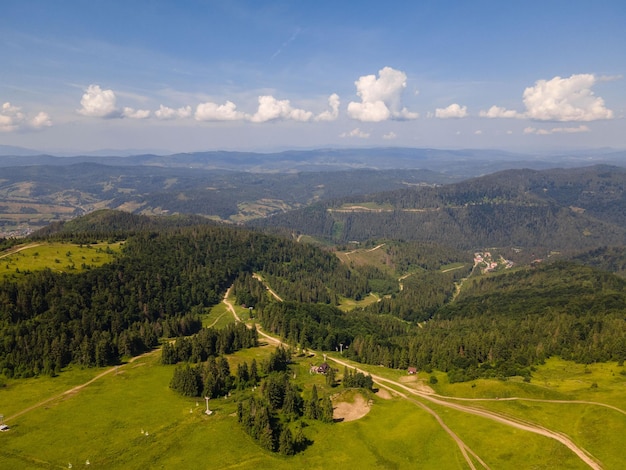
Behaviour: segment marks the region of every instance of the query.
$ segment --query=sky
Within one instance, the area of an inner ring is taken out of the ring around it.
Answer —
[[[25,0],[0,2],[0,143],[51,152],[93,151],[100,149],[133,149],[184,152],[208,150],[272,151],[290,149],[345,147],[492,148],[533,152],[606,148],[626,149],[626,2],[622,0],[526,0],[436,0],[339,2],[335,1],[153,0]]]

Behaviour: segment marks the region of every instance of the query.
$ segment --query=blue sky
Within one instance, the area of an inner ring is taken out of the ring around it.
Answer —
[[[626,1],[611,1],[431,1],[345,2],[265,1],[25,0],[0,4],[0,143],[50,151],[113,148],[159,149],[177,151],[221,149],[262,151],[291,148],[401,146],[449,148],[498,148],[528,151],[605,147],[626,148],[625,115],[626,105]]]

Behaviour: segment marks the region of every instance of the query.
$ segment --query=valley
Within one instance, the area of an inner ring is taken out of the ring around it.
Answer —
[[[0,412],[10,429],[1,435],[0,465],[9,468],[139,468],[143,467],[232,468],[328,468],[329,462],[373,468],[511,469],[516,468],[621,468],[626,424],[626,274],[626,171],[618,166],[544,170],[513,170],[452,181],[443,173],[356,170],[309,174],[208,173],[183,169],[110,168],[81,166],[61,169],[81,197],[67,203],[74,213],[29,224],[26,238],[0,238]],[[7,210],[38,218],[38,203],[49,205],[59,192],[42,179],[4,187]],[[23,167],[14,177],[39,174],[34,168]]]

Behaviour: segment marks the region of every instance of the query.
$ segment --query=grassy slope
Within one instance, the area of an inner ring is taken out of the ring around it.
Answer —
[[[236,410],[235,396],[210,402],[214,416],[203,416],[204,401],[180,397],[167,387],[174,367],[159,364],[159,354],[155,353],[123,366],[75,394],[49,403],[10,422],[11,432],[0,434],[0,468],[44,468],[83,465],[88,459],[94,468],[219,468],[329,468],[330,463],[372,468],[466,468],[458,448],[430,415],[413,402],[398,398],[387,400],[375,396],[372,411],[361,420],[330,425],[311,422],[304,433],[315,442],[304,452],[290,459],[263,451],[240,429],[233,414]],[[508,396],[590,400],[618,404],[626,402],[626,377],[615,372],[622,369],[612,364],[588,365],[592,372],[583,376],[594,379],[598,387],[580,384],[579,366],[553,359],[540,368],[531,383],[480,380],[473,383],[448,385],[442,378],[437,391],[450,395],[476,397],[501,397],[497,400],[471,404],[535,422],[567,434],[602,461],[604,468],[620,468],[623,448],[626,444],[626,414],[592,405],[503,400]],[[489,420],[429,404],[460,437],[492,468],[585,468],[570,452],[552,440],[497,424]],[[74,370],[65,372],[60,377],[9,381],[9,386],[0,390],[0,409],[7,416],[98,374],[98,370]],[[323,377],[308,375],[309,358],[302,358],[294,368],[299,386],[308,391],[313,383],[324,391]],[[241,360],[262,360],[273,348],[263,347],[241,352],[230,359],[232,370]],[[373,372],[402,380],[403,373],[375,367]]]
[[[23,276],[25,272],[41,270],[46,268],[60,272],[79,272],[90,267],[97,267],[109,262],[113,259],[114,254],[120,251],[120,243],[102,243],[87,245],[80,245],[68,243],[52,242],[47,242],[15,247],[11,251],[0,253],[0,277],[18,277]]]
[[[396,398],[390,401],[374,396],[372,411],[361,420],[330,425],[313,422],[305,429],[306,436],[315,442],[306,451],[290,459],[263,451],[240,429],[233,414],[236,410],[236,397],[210,402],[215,414],[209,418],[202,413],[204,401],[180,397],[168,388],[174,367],[160,365],[158,352],[125,365],[78,392],[52,401],[15,419],[9,418],[17,412],[85,382],[103,370],[77,369],[65,371],[60,376],[8,381],[8,386],[0,389],[0,411],[9,421],[12,431],[0,434],[0,468],[39,468],[83,466],[88,459],[93,468],[258,468],[328,468],[343,464],[365,468],[468,468],[458,448],[433,418],[413,401]],[[440,382],[434,386],[437,392],[449,396],[491,399],[487,401],[463,403],[531,421],[566,434],[600,460],[606,469],[621,468],[623,461],[621,449],[626,448],[626,413],[595,405],[540,402],[528,400],[508,401],[508,397],[595,401],[623,408],[626,401],[626,377],[616,364],[578,365],[552,358],[534,373],[531,383],[517,381],[479,380],[467,383],[448,384],[445,375],[435,373]],[[584,468],[583,463],[556,441],[416,399],[431,407],[491,468]],[[301,358],[294,368],[297,384],[307,392],[314,382],[324,394],[324,377],[308,375],[309,363],[319,359]],[[241,352],[230,358],[232,372],[242,360],[263,360],[273,348],[267,346]],[[204,323],[221,326],[233,320],[222,304],[208,312]],[[375,374],[408,383],[405,372],[359,365]],[[63,254],[76,248],[64,245],[53,249]],[[248,310],[236,306],[239,315],[247,318]],[[425,382],[430,377],[421,372],[418,380]]]

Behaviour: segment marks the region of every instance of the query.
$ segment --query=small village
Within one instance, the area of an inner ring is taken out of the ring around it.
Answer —
[[[480,268],[482,273],[494,272],[499,269],[509,269],[515,266],[513,262],[504,258],[500,255],[499,257],[494,256],[488,251],[483,252],[474,252],[474,265]]]

